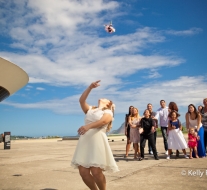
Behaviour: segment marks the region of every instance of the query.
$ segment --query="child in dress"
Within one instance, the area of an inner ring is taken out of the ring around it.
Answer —
[[[180,122],[178,118],[179,116],[179,114],[175,111],[174,110],[170,112],[169,117],[170,118],[171,118],[168,122],[168,127],[169,131],[168,138],[168,154],[167,159],[170,159],[170,156],[172,152],[172,148],[173,149],[179,150],[182,149],[185,158],[189,158],[186,153],[187,144],[184,138],[182,131],[182,127]]]
[[[199,140],[199,136],[197,135],[197,131],[196,133],[194,128],[190,128],[189,130],[188,137],[188,145],[190,149],[190,159],[194,158],[192,156],[192,151],[194,150],[196,157],[197,158],[199,158],[197,150],[197,140]]]

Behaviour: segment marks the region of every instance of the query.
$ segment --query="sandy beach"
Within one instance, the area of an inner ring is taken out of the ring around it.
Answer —
[[[56,139],[45,139],[23,140],[15,140],[11,141],[11,150],[3,150],[3,143],[0,143],[0,189],[5,190],[84,190],[88,189],[82,181],[77,170],[72,168],[70,164],[77,142],[77,140],[62,140],[62,138]],[[105,172],[108,190],[116,190],[114,189],[124,190],[131,189],[129,190],[164,189],[180,189],[206,189],[207,183],[207,158],[193,159],[185,159],[181,153],[180,158],[176,159],[174,155],[171,160],[167,160],[164,151],[162,138],[157,138],[157,147],[160,160],[154,160],[153,156],[148,154],[147,145],[145,149],[145,160],[141,161],[141,162],[133,160],[133,151],[131,150],[128,159],[124,158],[126,140],[125,136],[109,136],[108,139],[118,166],[119,166],[120,172],[114,173]]]

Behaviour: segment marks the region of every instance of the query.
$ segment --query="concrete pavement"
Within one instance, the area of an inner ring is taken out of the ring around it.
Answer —
[[[77,140],[45,139],[37,140],[21,140],[11,141],[11,150],[3,150],[3,143],[0,143],[0,189],[4,190],[84,190],[88,189],[82,181],[77,170],[69,166],[77,143]],[[107,190],[129,190],[164,189],[168,190],[175,189],[194,189],[207,189],[207,158],[193,159],[185,159],[182,153],[178,159],[174,157],[170,160],[166,160],[166,155],[164,154],[164,150],[162,138],[157,138],[157,147],[160,160],[154,160],[153,156],[149,155],[146,147],[146,153],[145,160],[141,161],[133,161],[133,151],[130,151],[130,156],[126,159],[124,159],[126,139],[125,137],[118,136],[116,137],[109,137],[109,142],[120,170],[120,172],[114,173],[105,172],[107,183]],[[121,140],[125,138],[125,142]]]

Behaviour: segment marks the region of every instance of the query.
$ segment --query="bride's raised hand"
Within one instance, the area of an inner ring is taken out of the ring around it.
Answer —
[[[89,87],[90,89],[95,88],[96,88],[101,85],[98,83],[102,80],[97,80],[99,81],[96,81],[92,83],[91,84]]]

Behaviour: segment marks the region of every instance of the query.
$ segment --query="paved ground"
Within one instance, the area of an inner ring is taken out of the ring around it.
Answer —
[[[81,180],[77,170],[70,167],[70,162],[78,140],[67,140],[63,141],[60,139],[44,140],[27,140],[11,141],[11,150],[3,150],[3,143],[0,143],[0,189],[3,190],[84,190],[88,189]],[[125,151],[125,146],[126,140],[122,142],[122,137],[110,137],[109,142],[118,165],[121,171],[116,173],[105,173],[107,181],[107,190],[144,190],[148,189],[165,190],[198,189],[200,190],[207,189],[207,158],[197,159],[184,159],[182,153],[178,159],[165,160],[162,138],[158,138],[157,147],[160,159],[159,161],[154,160],[151,155],[146,154],[146,159],[140,162],[133,160],[132,150],[128,159],[123,158]],[[113,138],[114,142],[111,142]]]

